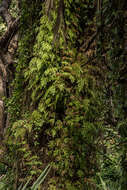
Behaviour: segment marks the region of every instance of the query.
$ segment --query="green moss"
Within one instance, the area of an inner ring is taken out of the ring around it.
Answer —
[[[102,114],[102,103],[94,70],[99,70],[98,67],[91,63],[87,64],[88,58],[80,48],[84,42],[84,37],[88,31],[84,34],[85,27],[90,26],[94,19],[90,11],[94,11],[93,4],[91,5],[88,0],[84,6],[84,2],[76,1],[75,3],[71,1],[65,1],[65,12],[64,19],[61,17],[61,23],[58,30],[54,35],[54,27],[57,23],[57,9],[52,10],[50,14],[50,18],[45,14],[44,9],[40,11],[41,7],[39,1],[23,1],[21,23],[22,24],[20,37],[18,55],[19,53],[16,69],[13,94],[7,104],[11,117],[11,126],[7,135],[10,154],[10,159],[14,160],[16,154],[18,157],[17,162],[24,164],[19,166],[19,178],[23,178],[25,169],[30,170],[29,175],[33,174],[37,175],[45,163],[52,162],[53,175],[51,174],[48,187],[49,190],[56,189],[71,189],[80,190],[84,189],[84,186],[93,188],[89,183],[85,184],[85,178],[93,179],[98,169],[97,154],[99,134],[103,131]],[[89,29],[91,33],[93,29]]]

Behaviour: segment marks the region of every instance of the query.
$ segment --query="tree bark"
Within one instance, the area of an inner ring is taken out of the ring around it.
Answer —
[[[127,110],[124,108],[127,108],[126,102],[127,96],[127,84],[126,80],[127,66],[126,61],[127,63],[127,1],[125,0],[124,3],[123,9],[124,17],[124,22],[123,33],[123,37],[124,45],[123,43],[124,57],[124,68],[122,74],[122,78],[123,82],[122,83],[124,91],[123,100],[124,98],[123,102],[124,116],[125,120],[127,119]],[[127,156],[127,149],[126,144],[122,146],[122,163],[121,161],[122,167],[122,189],[127,189],[127,164],[126,160]],[[127,130],[127,125],[125,125],[124,128],[124,130]]]
[[[8,66],[8,65],[13,64],[14,60],[14,55],[17,48],[17,40],[18,42],[17,34],[19,18],[13,18],[9,11],[10,5],[12,1],[13,0],[3,0],[0,6],[0,15],[5,23],[6,23],[7,29],[4,34],[0,37],[0,136],[2,139],[4,128],[8,126],[7,125],[5,119],[5,113],[3,97],[7,97],[7,95],[6,91],[7,85],[6,85],[9,79]]]

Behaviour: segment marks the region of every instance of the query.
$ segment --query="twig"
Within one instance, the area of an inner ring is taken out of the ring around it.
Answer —
[[[98,33],[96,32],[95,32],[90,39],[87,44],[85,50],[83,50],[83,52],[87,52],[91,44],[92,44],[96,37]],[[79,50],[82,51],[82,50],[85,46],[85,41],[82,46],[81,46]]]

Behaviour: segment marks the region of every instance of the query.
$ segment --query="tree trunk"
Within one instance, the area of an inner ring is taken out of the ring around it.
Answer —
[[[0,76],[0,140],[1,140],[3,133],[4,117],[4,104],[2,98],[4,95],[4,90],[2,76]]]
[[[7,88],[7,82],[10,83],[9,79],[8,68],[9,65],[14,63],[14,56],[15,52],[17,49],[17,44],[18,40],[17,36],[18,24],[19,18],[16,19],[12,17],[12,16],[9,11],[9,8],[12,0],[4,0],[1,2],[0,9],[0,15],[5,23],[6,23],[7,29],[0,39],[0,138],[2,138],[5,126],[6,127],[8,127],[8,117],[9,116],[5,117],[5,111],[4,106],[3,97],[7,97],[7,92],[6,94]]]
[[[123,75],[122,74],[123,84],[122,83],[124,91],[123,97],[123,101],[124,117],[126,122],[127,116],[127,109],[124,108],[127,108],[126,102],[127,96],[127,82],[126,78],[127,74],[127,2],[125,1],[123,9],[124,9],[124,19],[123,36],[124,42],[123,46],[124,54],[124,68],[122,73]],[[122,157],[122,171],[123,169],[122,178],[122,189],[127,189],[127,160],[126,162],[127,154],[127,146],[126,144],[121,148],[123,148]],[[125,125],[124,127],[125,129],[123,130],[127,131],[127,125]]]

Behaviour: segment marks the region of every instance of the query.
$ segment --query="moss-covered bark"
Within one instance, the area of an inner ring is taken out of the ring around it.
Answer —
[[[120,82],[125,64],[122,59],[122,42],[120,43],[122,23],[123,21],[121,11],[119,6],[119,2],[105,0],[97,10],[97,1],[70,1],[66,0],[48,1],[42,2],[41,0],[33,1],[29,1],[23,0],[21,6],[20,33],[16,64],[15,67],[15,76],[12,84],[13,88],[12,97],[8,99],[6,103],[10,117],[10,126],[6,132],[5,141],[7,151],[5,155],[12,168],[11,172],[16,174],[16,182],[15,187],[21,181],[30,176],[34,179],[49,162],[52,167],[51,173],[42,189],[57,190],[66,190],[99,189],[99,181],[97,173],[101,171],[101,176],[105,176],[106,183],[109,177],[115,184],[116,176],[112,179],[106,168],[106,165],[116,171],[115,164],[120,158],[117,153],[117,148],[112,147],[112,141],[117,147],[122,135],[120,131],[125,115],[123,106],[125,94],[124,93],[125,88]],[[108,138],[109,145],[106,144]],[[118,155],[116,159],[114,155]],[[112,153],[111,156],[108,151]]]

